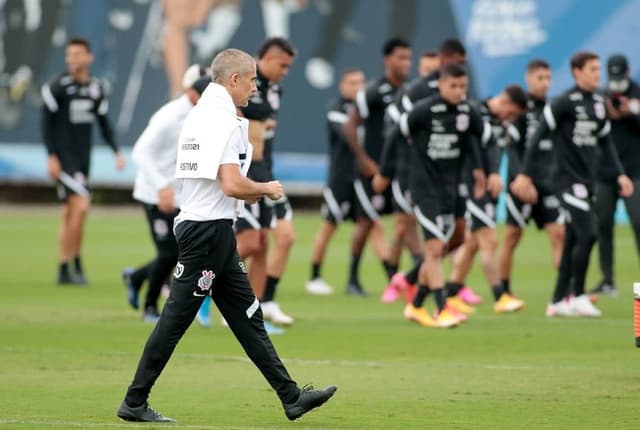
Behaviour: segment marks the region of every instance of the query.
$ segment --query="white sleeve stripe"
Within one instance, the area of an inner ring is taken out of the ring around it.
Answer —
[[[605,137],[610,133],[611,129],[611,125],[609,120],[607,120],[602,128],[598,134],[599,137]]]
[[[107,114],[109,106],[108,100],[107,99],[103,99],[100,104],[98,108],[98,114],[102,116]]]
[[[484,144],[488,143],[491,137],[492,131],[491,126],[485,121],[483,121],[484,126],[483,127],[482,137],[481,139],[483,144]]]
[[[406,112],[410,112],[413,108],[413,104],[409,97],[406,95],[405,94],[402,98],[402,104],[405,111]]]
[[[337,123],[342,124],[346,123],[348,119],[348,115],[342,112],[338,111],[329,111],[327,114],[327,119],[328,121]]]
[[[41,94],[43,101],[47,107],[49,111],[54,112],[58,112],[58,105],[51,91],[49,84],[45,83],[41,89]]]
[[[514,140],[519,141],[520,139],[520,134],[517,128],[512,124],[511,123],[508,127],[508,131],[511,136]]]
[[[356,96],[356,105],[358,109],[360,116],[364,119],[368,118],[369,115],[369,111],[366,99],[366,94],[365,89],[360,89],[362,90],[359,90]]]
[[[543,115],[547,123],[547,124],[551,130],[555,130],[557,126],[556,123],[554,116],[549,104],[546,104],[543,110]]]
[[[402,134],[406,137],[410,137],[410,132],[408,124],[408,115],[409,114],[405,113],[401,115],[399,122],[400,129]]]
[[[393,122],[397,124],[399,122],[401,115],[401,113],[397,107],[394,103],[391,103],[387,108],[387,113],[392,120],[393,120]]]

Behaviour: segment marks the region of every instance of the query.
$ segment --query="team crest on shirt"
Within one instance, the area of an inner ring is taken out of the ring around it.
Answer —
[[[594,103],[594,111],[597,118],[601,120],[605,118],[606,114],[605,108],[603,103]]]
[[[465,114],[458,114],[456,118],[456,129],[461,132],[462,132],[466,131],[469,127],[469,116]]]
[[[202,270],[202,275],[198,280],[198,287],[203,291],[207,291],[211,288],[213,281],[215,278],[215,274],[210,270],[204,270],[203,272]]]
[[[178,262],[176,265],[174,273],[174,278],[179,279],[182,275],[184,272],[184,266],[182,263]]]

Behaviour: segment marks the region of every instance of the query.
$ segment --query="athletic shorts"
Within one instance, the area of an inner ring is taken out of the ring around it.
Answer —
[[[331,184],[323,190],[324,202],[321,209],[322,218],[331,223],[337,224],[346,220],[352,220],[355,218],[354,213],[356,202],[355,192],[353,182],[349,181]]]
[[[402,213],[406,214],[413,215],[413,207],[411,193],[407,184],[403,181],[399,179],[393,179],[391,183],[391,187],[392,203],[394,212],[398,213]]]
[[[86,197],[90,197],[90,190],[87,175],[85,172],[75,171],[74,172],[62,170],[59,178],[56,184],[57,194],[60,201],[66,201],[72,195],[78,195]]]
[[[452,207],[447,207],[440,200],[435,199],[424,199],[414,206],[414,212],[417,221],[422,228],[424,240],[437,239],[441,240],[445,244],[449,242],[455,230],[455,218]]]
[[[270,228],[274,223],[274,212],[271,200],[263,198],[257,202],[251,204],[245,203],[243,210],[235,222],[234,229],[236,233],[252,229],[259,230],[265,228]]]
[[[552,194],[540,195],[537,203],[532,205],[523,202],[509,192],[505,197],[507,212],[507,224],[521,228],[525,228],[529,221],[533,219],[538,229],[543,229],[546,224],[553,223],[564,223],[564,217],[558,197]]]
[[[234,229],[237,234],[245,230],[252,229],[267,229],[274,228],[278,220],[282,220],[291,221],[293,216],[291,205],[286,196],[277,201],[264,197],[257,202],[252,204],[246,204],[242,213],[235,222]]]
[[[354,181],[354,188],[357,202],[355,211],[356,219],[361,218],[366,218],[375,221],[382,215],[393,213],[393,208],[391,194],[391,189],[389,188],[382,194],[377,194],[373,192],[372,183],[372,178],[359,178]]]
[[[474,232],[482,228],[496,228],[496,200],[491,197],[487,192],[482,198],[476,199],[470,196],[466,201],[466,207],[467,211],[466,216],[468,225],[471,231]]]

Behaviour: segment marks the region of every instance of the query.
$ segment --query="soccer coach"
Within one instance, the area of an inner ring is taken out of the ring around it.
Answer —
[[[259,183],[246,178],[252,148],[248,141],[248,121],[236,116],[237,108],[246,106],[249,98],[256,90],[256,61],[242,50],[228,49],[217,54],[211,65],[212,81],[193,110],[188,114],[179,137],[176,176],[182,180],[181,210],[176,218],[174,227],[179,254],[170,295],[154,330],[147,341],[134,378],[117,413],[120,418],[129,421],[160,422],[174,421],[152,409],[147,402],[149,393],[182,336],[193,320],[205,296],[210,295],[248,356],[263,374],[282,402],[287,418],[293,420],[327,401],[338,388],[331,386],[323,390],[314,390],[310,387],[300,388],[291,378],[276,352],[265,330],[262,312],[237,252],[232,224],[243,204],[242,200],[254,201],[265,196],[277,201],[283,194],[283,186],[277,181]]]

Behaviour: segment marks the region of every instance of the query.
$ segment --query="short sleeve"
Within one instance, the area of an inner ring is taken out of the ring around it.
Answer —
[[[374,110],[378,94],[376,85],[369,85],[364,88],[358,91],[356,98],[356,108],[361,118],[366,119],[368,118],[372,110]]]
[[[559,121],[561,120],[568,105],[567,100],[563,97],[558,97],[551,102],[546,104],[543,110],[543,118],[551,131],[555,130]]]
[[[41,94],[44,106],[51,112],[58,112],[59,106],[61,87],[57,81],[48,82],[43,85],[41,89]]]
[[[420,131],[419,129],[428,123],[429,107],[425,100],[417,103],[411,111],[406,113],[402,114],[400,125],[403,136],[410,137]]]
[[[241,136],[240,129],[236,128],[231,134],[221,158],[220,165],[227,164],[233,164],[240,165],[240,153],[244,151],[240,151],[241,140]]]

